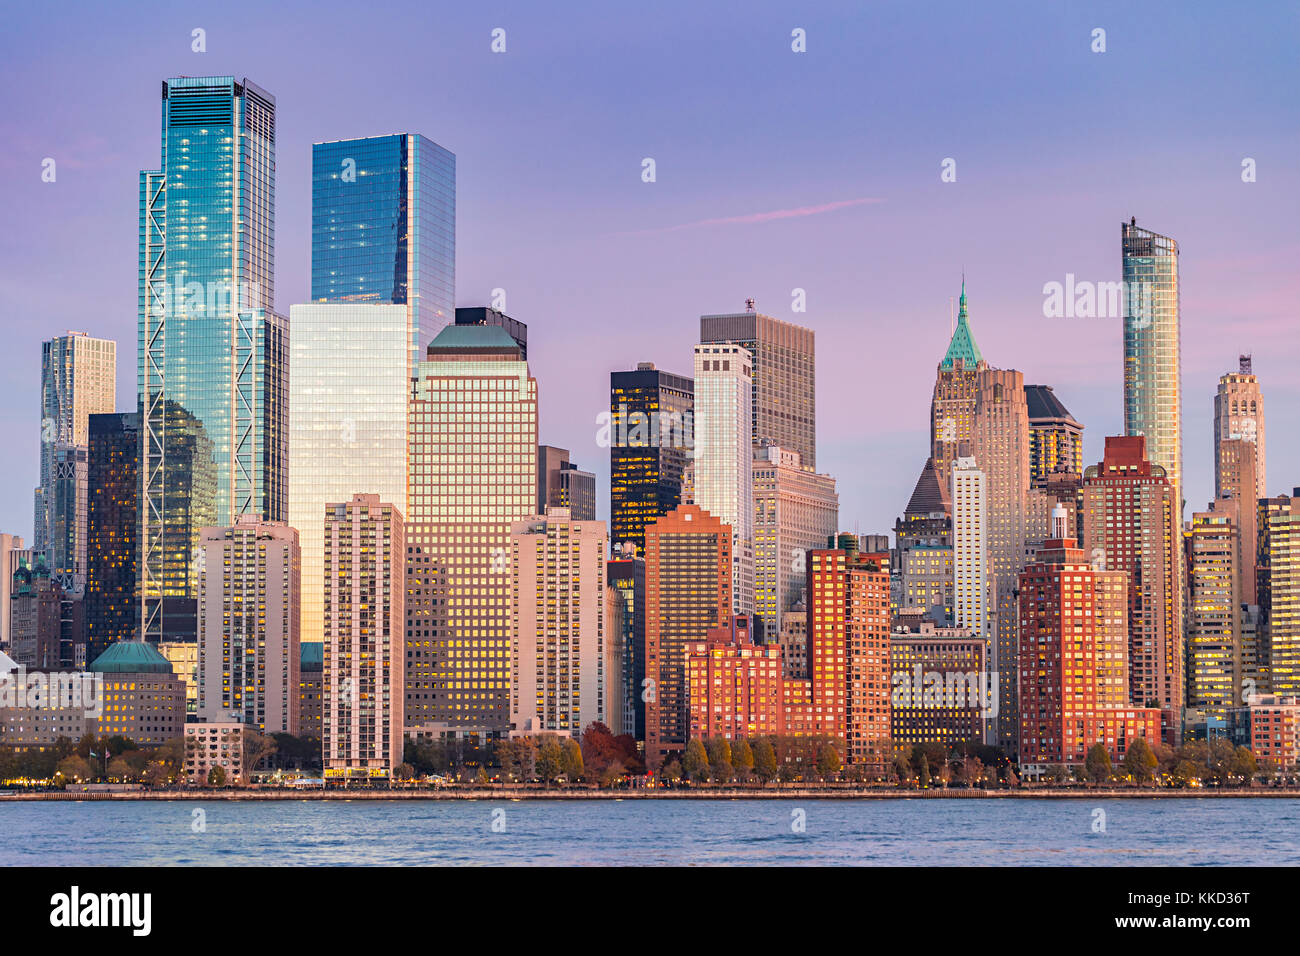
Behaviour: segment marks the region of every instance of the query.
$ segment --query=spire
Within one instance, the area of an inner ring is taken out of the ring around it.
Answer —
[[[941,369],[953,369],[957,360],[961,360],[966,368],[972,369],[984,360],[971,331],[968,320],[968,311],[964,272],[963,270],[961,295],[959,301],[959,310],[957,322],[949,347],[941,363]]]

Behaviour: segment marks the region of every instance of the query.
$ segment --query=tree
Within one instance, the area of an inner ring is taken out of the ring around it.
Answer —
[[[1058,785],[1064,784],[1069,777],[1069,771],[1063,764],[1054,764],[1047,767],[1046,774],[1050,781]]]
[[[75,754],[66,757],[58,763],[57,774],[66,782],[91,782],[95,777],[95,771],[90,761],[84,757]]]
[[[242,738],[243,769],[245,774],[249,774],[255,770],[264,759],[269,757],[276,752],[276,742],[271,738],[263,735],[250,727],[243,729]]]
[[[1103,743],[1098,742],[1089,749],[1085,758],[1085,765],[1088,777],[1095,783],[1100,783],[1109,779],[1113,772],[1110,756]]]
[[[697,738],[692,738],[687,745],[683,761],[683,772],[690,781],[694,783],[706,781],[710,773],[710,767],[707,754],[703,743]]]
[[[403,762],[394,770],[394,777],[400,781],[409,781],[413,779],[415,775],[415,769],[411,764]]]
[[[837,749],[829,743],[823,743],[818,752],[816,764],[817,773],[824,780],[838,774],[842,766],[842,761]]]
[[[227,774],[225,769],[220,766],[215,766],[210,769],[207,778],[207,782],[208,786],[218,788],[226,786],[227,782]]]
[[[123,756],[119,755],[111,760],[108,765],[107,774],[109,780],[123,783],[128,782],[136,778],[137,772],[130,762]]]
[[[611,764],[620,760],[621,755],[619,745],[607,726],[600,722],[592,722],[581,734],[581,755],[584,768],[598,779]]]
[[[562,766],[563,772],[570,782],[575,782],[583,778],[585,771],[583,754],[579,742],[572,738],[567,738],[563,745]]]
[[[661,767],[660,774],[661,779],[669,783],[678,783],[682,778],[682,767],[679,761],[675,757],[666,763]]]
[[[753,757],[753,770],[763,784],[767,784],[776,778],[778,770],[775,752],[769,737],[760,737],[755,742],[752,749]]]
[[[475,780],[476,784],[480,786],[487,786],[490,782],[486,768],[480,765],[477,772]]]
[[[554,735],[547,735],[540,745],[535,763],[535,774],[546,784],[552,783],[563,773],[564,763],[564,752]]]
[[[928,756],[923,752],[920,757],[920,762],[918,775],[920,788],[928,788],[931,780],[930,773]]]
[[[1235,775],[1240,776],[1245,784],[1249,785],[1258,771],[1257,761],[1252,751],[1244,746],[1238,746],[1235,751],[1232,766],[1232,771]]]
[[[895,754],[893,761],[893,771],[899,785],[906,785],[913,778],[913,771],[910,759],[902,754]]]
[[[1143,737],[1137,737],[1129,741],[1122,765],[1125,773],[1139,783],[1144,783],[1150,780],[1158,764],[1158,760],[1154,752]]]
[[[732,748],[732,764],[737,777],[742,781],[747,781],[754,768],[754,756],[750,744],[742,737]]]

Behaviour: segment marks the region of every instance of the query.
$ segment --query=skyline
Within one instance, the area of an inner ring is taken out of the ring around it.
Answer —
[[[949,308],[966,270],[972,331],[990,365],[1023,371],[1026,384],[1047,384],[1085,426],[1084,465],[1100,462],[1104,436],[1123,434],[1120,319],[1044,319],[1044,283],[1120,279],[1117,224],[1130,218],[1180,243],[1186,517],[1212,498],[1212,404],[1217,379],[1250,352],[1275,422],[1300,412],[1300,388],[1283,373],[1300,352],[1282,311],[1298,298],[1291,205],[1298,173],[1284,167],[1297,145],[1282,98],[1295,79],[1283,38],[1297,15],[1279,12],[1276,30],[1233,14],[1200,14],[1197,29],[1214,22],[1218,59],[1185,66],[1191,21],[1111,6],[1064,14],[1027,9],[1019,33],[964,12],[931,20],[900,9],[855,14],[833,29],[830,16],[764,4],[740,27],[720,12],[692,12],[610,30],[606,18],[513,11],[489,18],[449,11],[445,62],[421,58],[416,77],[391,50],[366,60],[391,66],[389,74],[339,69],[330,85],[294,64],[344,61],[351,41],[365,50],[374,23],[319,20],[315,47],[268,55],[289,10],[270,11],[265,38],[233,32],[243,4],[221,18],[164,15],[144,31],[89,8],[73,22],[22,10],[1,47],[30,89],[33,120],[6,119],[1,127],[15,147],[1,161],[15,225],[5,236],[3,285],[16,361],[3,371],[14,400],[0,430],[24,464],[5,479],[0,528],[28,537],[36,476],[40,342],[73,328],[119,342],[118,410],[134,410],[136,176],[156,161],[157,85],[170,74],[246,76],[277,97],[277,312],[309,301],[311,143],[412,129],[458,155],[458,306],[487,305],[495,288],[507,289],[505,312],[533,328],[529,362],[539,383],[540,441],[569,449],[576,465],[597,474],[597,518],[608,520],[608,450],[595,446],[596,416],[608,407],[608,373],[646,362],[687,375],[700,314],[737,312],[752,295],[759,311],[815,329],[820,343],[818,468],[839,480],[842,529],[885,533],[903,509],[926,454],[929,380],[949,341]],[[101,35],[68,70],[46,76],[33,35],[99,30]],[[1275,442],[1268,493],[1289,492],[1300,474],[1300,450]],[[863,360],[899,415],[878,420],[859,414]],[[751,54],[756,69],[737,84],[714,63],[719,42]],[[1131,108],[1130,70],[1149,65],[1144,97],[1172,97],[1165,111]],[[828,92],[855,79],[861,52],[871,53],[860,111]],[[904,50],[919,81],[901,90],[881,85]],[[572,99],[571,122],[598,121],[567,141],[548,120]],[[703,93],[673,82],[678,59],[694,64]],[[1091,54],[1087,34],[1099,23],[1108,30],[1108,52]],[[808,53],[791,53],[789,30],[808,30]],[[490,53],[491,29],[508,30],[507,54]],[[190,52],[190,29],[207,29],[207,54]],[[1241,182],[1241,157],[1258,160],[1259,181]],[[943,158],[957,158],[957,183],[939,182]],[[39,181],[44,156],[58,162],[56,183]],[[807,290],[808,312],[790,312],[793,288]],[[656,158],[657,182],[641,182],[641,159]],[[989,114],[980,97],[1025,108]],[[102,78],[93,88],[76,78],[85,69]],[[384,33],[387,46],[422,42]],[[1076,121],[1086,114],[1102,118],[1094,131]]]

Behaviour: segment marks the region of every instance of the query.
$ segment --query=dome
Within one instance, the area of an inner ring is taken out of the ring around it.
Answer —
[[[89,666],[88,671],[102,673],[150,673],[169,674],[173,672],[172,664],[149,644],[138,641],[122,641],[111,646]]]

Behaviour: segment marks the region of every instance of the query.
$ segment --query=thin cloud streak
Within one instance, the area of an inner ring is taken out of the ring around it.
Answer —
[[[615,235],[640,235],[657,234],[718,225],[750,224],[811,216],[867,204],[875,204],[885,202],[880,198],[858,198],[815,205],[728,217],[715,218],[657,228],[618,233]]]

